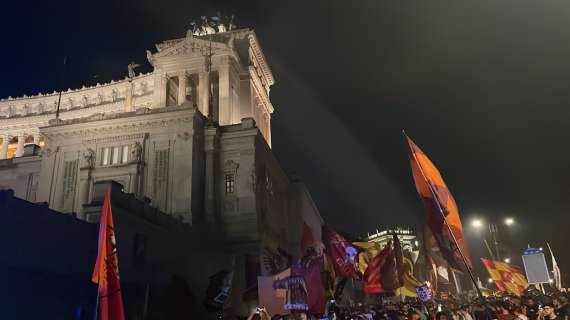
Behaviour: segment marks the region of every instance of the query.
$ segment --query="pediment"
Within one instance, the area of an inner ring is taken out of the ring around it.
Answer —
[[[208,38],[208,36],[204,36],[198,37],[194,36],[190,33],[188,33],[186,38],[166,41],[156,46],[158,52],[152,54],[148,51],[147,55],[151,64],[153,59],[179,55],[201,55],[201,56],[211,48],[216,54],[224,52],[232,53],[233,51],[231,44],[232,39],[226,39],[218,37],[214,37]],[[230,40],[228,41],[222,41],[224,40]]]

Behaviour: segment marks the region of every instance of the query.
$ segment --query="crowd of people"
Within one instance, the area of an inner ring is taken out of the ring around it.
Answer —
[[[262,307],[254,309],[247,320],[311,319],[344,320],[490,320],[569,320],[570,312],[569,295],[565,293],[558,293],[550,295],[535,294],[518,297],[512,296],[492,297],[486,298],[484,303],[478,299],[470,301],[462,301],[458,299],[434,300],[424,303],[416,299],[407,299],[403,302],[390,302],[386,301],[372,304],[355,303],[345,304],[329,302],[326,313],[319,317],[310,316],[303,314],[297,314],[284,316],[278,315],[271,315]]]

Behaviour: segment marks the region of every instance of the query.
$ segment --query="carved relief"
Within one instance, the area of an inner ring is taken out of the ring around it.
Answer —
[[[185,133],[179,133],[178,132],[177,137],[185,141],[187,141],[191,138],[191,134],[187,132],[183,132]]]
[[[255,165],[252,165],[248,179],[248,181],[247,185],[249,190],[253,193],[255,193],[256,190],[257,178]]]
[[[162,210],[166,210],[166,203],[168,187],[169,158],[169,152],[168,148],[163,150],[155,150],[153,169],[153,177],[152,184],[153,194],[152,198],[155,202]]]
[[[268,195],[272,197],[274,194],[273,182],[271,178],[270,177],[268,172],[266,172],[264,184],[265,191],[266,191]]]
[[[49,148],[45,148],[40,151],[40,155],[43,156],[50,157],[59,150],[59,147],[56,147],[55,150],[53,150]]]
[[[77,182],[78,160],[73,160],[69,161],[65,161],[64,166],[63,189],[63,205],[66,210],[72,209],[71,208],[75,194],[75,189]]]
[[[239,163],[236,162],[230,159],[231,160],[227,160],[224,165],[224,170],[226,174],[234,174],[236,177],[237,178],[238,169],[239,167]]]

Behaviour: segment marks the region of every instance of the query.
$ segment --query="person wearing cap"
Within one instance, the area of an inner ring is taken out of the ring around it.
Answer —
[[[551,303],[546,303],[543,307],[539,312],[538,316],[538,320],[558,320],[557,316],[556,315],[554,305]]]

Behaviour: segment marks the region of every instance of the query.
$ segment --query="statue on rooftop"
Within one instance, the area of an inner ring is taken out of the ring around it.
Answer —
[[[135,77],[136,76],[135,72],[135,68],[139,67],[140,65],[133,62],[132,62],[128,64],[128,77],[131,79]]]

